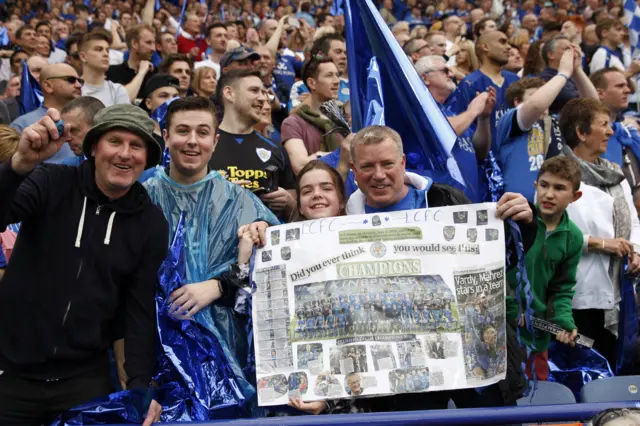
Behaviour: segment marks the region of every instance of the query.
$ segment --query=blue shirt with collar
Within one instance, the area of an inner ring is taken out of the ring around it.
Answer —
[[[29,113],[25,114],[15,119],[9,126],[15,129],[21,134],[24,130],[24,129],[35,123],[46,115],[48,109],[44,105]],[[61,146],[59,151],[43,163],[56,164],[61,163],[64,159],[74,157],[75,155],[69,147],[67,143],[66,143]]]

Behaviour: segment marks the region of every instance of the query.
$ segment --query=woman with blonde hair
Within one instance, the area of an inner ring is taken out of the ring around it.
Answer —
[[[191,84],[191,89],[195,95],[212,99],[215,95],[217,83],[216,72],[213,68],[207,66],[203,66],[195,69]]]
[[[456,55],[456,65],[451,69],[458,81],[461,81],[466,76],[479,68],[479,63],[475,51],[474,43],[468,40],[458,42],[459,50]]]
[[[527,56],[530,45],[530,38],[528,30],[524,29],[520,29],[515,32],[513,36],[511,36],[509,40],[509,44],[519,49],[519,51],[522,58],[526,58]]]

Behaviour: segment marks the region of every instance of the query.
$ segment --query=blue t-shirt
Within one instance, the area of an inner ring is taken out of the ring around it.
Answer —
[[[522,131],[517,122],[517,108],[513,108],[506,111],[499,122],[495,142],[495,153],[503,172],[505,187],[505,191],[519,193],[526,197],[528,201],[535,202],[534,197],[535,192],[534,183],[537,178],[539,169],[544,161],[544,130],[539,122],[534,123],[529,131]]]
[[[42,106],[33,111],[16,118],[9,126],[21,133],[25,130],[24,129],[35,123],[46,115],[48,108]],[[67,143],[64,143],[56,154],[47,160],[43,163],[54,164],[60,164],[64,159],[74,157],[75,155],[69,147]]]
[[[295,82],[296,76],[301,73],[302,66],[302,62],[295,57],[278,53],[276,61],[276,66],[273,71],[273,76],[275,77],[277,86],[283,90],[287,97],[291,90],[291,88]]]
[[[508,109],[506,98],[506,91],[511,84],[520,79],[517,75],[508,71],[501,71],[504,80],[501,86],[499,86],[478,69],[467,76],[461,81],[456,90],[452,95],[455,99],[456,106],[454,110],[457,114],[466,111],[472,100],[480,93],[487,91],[490,87],[494,87],[496,91],[496,104],[491,116],[490,126],[491,130],[491,140],[496,141],[496,129],[499,121],[502,116]],[[492,144],[491,148],[495,155],[495,144]],[[472,128],[475,132],[475,123]]]
[[[6,268],[7,264],[7,261],[3,251],[0,246],[0,268]]]
[[[375,208],[365,204],[365,213],[381,213],[395,211],[409,210],[422,208],[426,208],[426,201],[424,191],[418,191],[414,186],[408,185],[409,189],[407,195],[397,203],[393,205],[382,208]]]

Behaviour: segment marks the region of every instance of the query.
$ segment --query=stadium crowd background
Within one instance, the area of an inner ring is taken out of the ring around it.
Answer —
[[[31,129],[61,117],[67,125],[66,142],[43,162],[79,167],[95,154],[86,148],[85,136],[96,125],[121,120],[126,130],[150,116],[155,122],[147,131],[162,151],[169,150],[169,120],[182,111],[216,110],[213,131],[219,136],[207,168],[261,198],[249,223],[261,220],[271,224],[314,217],[302,177],[325,170],[335,184],[346,178],[346,187],[337,189],[339,209],[332,214],[375,212],[373,203],[351,211],[345,202],[356,189],[348,173],[358,146],[350,132],[333,132],[339,122],[320,107],[334,101],[350,124],[349,63],[344,35],[345,21],[341,8],[330,0],[220,1],[109,0],[32,2],[20,0],[0,2],[0,162],[9,163]],[[402,1],[385,0],[375,6],[457,135],[454,153],[466,185],[463,193],[472,203],[491,200],[491,184],[484,170],[492,160],[500,166],[507,194],[518,194],[543,212],[565,201],[536,199],[534,183],[544,171],[575,186],[560,213],[574,200],[567,213],[576,224],[555,223],[578,241],[563,244],[563,262],[548,268],[539,257],[526,264],[545,281],[536,314],[545,315],[550,298],[566,316],[553,318],[565,331],[557,340],[570,344],[577,330],[596,339],[596,346],[615,372],[620,276],[626,258],[631,276],[640,270],[640,223],[637,218],[640,205],[640,68],[631,21],[635,3],[599,0],[542,2],[486,0]],[[229,292],[223,279],[217,280],[211,296],[201,296],[192,287],[175,296],[191,316]],[[10,225],[0,236],[0,281],[8,270],[19,229],[6,216],[1,225]],[[294,401],[292,406],[308,413],[370,411],[376,408],[336,402],[317,404]],[[547,380],[548,335],[537,341],[526,372],[534,364],[538,380]],[[229,240],[228,259],[234,258],[239,236],[240,251],[260,241],[257,228],[243,228]],[[500,406],[514,403],[498,393],[492,396],[458,395],[462,406]],[[387,410],[439,408],[439,402],[426,403],[406,395],[402,404],[386,401]],[[132,386],[124,367],[124,347],[114,344],[121,387]],[[206,103],[181,105],[171,112],[168,102],[176,98],[206,97]],[[316,160],[337,153],[336,172]],[[551,275],[560,281],[552,298],[544,292]],[[553,157],[570,157],[573,152],[577,163],[544,164]],[[379,139],[402,143],[396,135],[377,128]],[[152,180],[146,186],[157,205],[163,200]],[[407,185],[424,190],[418,176],[407,176]],[[533,236],[528,249],[551,235],[551,231]],[[139,182],[157,178],[156,169],[147,169]],[[400,200],[395,210],[422,206]],[[0,347],[0,359],[4,367],[10,356]],[[366,171],[353,169],[363,182]],[[12,340],[0,333],[0,345]],[[586,273],[598,263],[598,274]],[[247,278],[240,273],[229,280]]]

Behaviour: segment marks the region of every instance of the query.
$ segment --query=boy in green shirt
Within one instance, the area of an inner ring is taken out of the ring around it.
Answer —
[[[565,156],[552,158],[544,162],[539,171],[538,178],[535,183],[538,230],[535,242],[526,255],[526,270],[534,297],[532,305],[536,318],[544,319],[552,322],[564,329],[556,338],[560,342],[573,345],[577,332],[572,313],[572,300],[575,293],[576,273],[583,247],[583,233],[569,218],[566,209],[570,203],[577,201],[583,195],[579,190],[581,179],[581,172],[576,161]],[[535,329],[535,336],[531,335],[524,326],[524,318],[518,319],[518,303],[515,298],[515,290],[517,285],[516,271],[511,271],[507,276],[508,286],[506,303],[508,320],[519,323],[521,341],[534,349],[527,363],[527,375],[531,378],[531,363],[535,364],[535,374],[538,380],[547,380],[549,372],[547,350],[550,342],[551,334]],[[525,295],[521,295],[521,307],[526,305]]]

